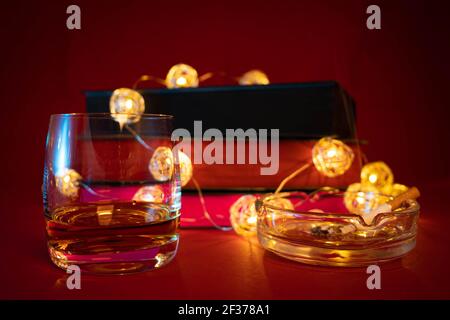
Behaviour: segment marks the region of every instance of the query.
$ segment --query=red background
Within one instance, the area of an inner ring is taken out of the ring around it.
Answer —
[[[108,89],[131,85],[143,73],[164,77],[171,65],[180,62],[191,64],[202,74],[211,71],[223,71],[230,75],[239,75],[252,68],[260,68],[268,74],[272,83],[324,80],[338,80],[357,101],[359,137],[369,140],[367,149],[368,160],[384,160],[393,169],[396,181],[410,185],[419,185],[425,197],[430,196],[439,188],[447,188],[449,179],[448,87],[450,83],[448,7],[444,1],[260,1],[126,1],[13,1],[2,5],[0,36],[2,44],[0,52],[1,70],[1,168],[2,185],[1,200],[2,230],[17,230],[17,234],[2,232],[2,246],[12,246],[12,241],[21,244],[20,221],[35,221],[41,212],[24,208],[38,208],[41,201],[40,191],[46,131],[50,113],[84,112],[85,107],[82,89]],[[73,3],[79,4],[82,12],[82,30],[69,31],[66,27],[66,7]],[[382,30],[366,29],[366,7],[375,2],[382,10]],[[11,210],[13,201],[22,210]],[[447,214],[434,206],[435,214]],[[442,250],[448,251],[446,243]],[[423,202],[432,205],[432,200]]]
[[[450,82],[450,49],[448,19],[444,1],[377,1],[382,11],[382,29],[373,31],[366,28],[366,8],[373,1],[76,1],[82,12],[82,30],[70,32],[66,27],[66,9],[73,1],[14,1],[1,8],[2,70],[1,74],[2,102],[2,175],[8,184],[8,190],[1,195],[10,197],[12,192],[39,202],[45,138],[50,113],[84,112],[85,108],[83,89],[107,89],[131,85],[143,73],[164,77],[171,65],[182,61],[195,66],[200,74],[212,71],[224,71],[231,75],[239,75],[252,68],[260,68],[268,74],[272,82],[283,82],[337,79],[357,101],[359,136],[369,141],[367,152],[369,160],[384,160],[392,167],[397,181],[407,184],[422,184],[426,181],[446,180],[449,176],[448,115],[448,86]]]

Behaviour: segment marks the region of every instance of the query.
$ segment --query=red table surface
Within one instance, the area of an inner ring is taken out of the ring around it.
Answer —
[[[161,269],[143,273],[123,276],[102,276],[82,275],[81,290],[68,290],[66,286],[67,274],[51,264],[47,254],[41,205],[37,203],[16,202],[14,206],[2,203],[1,239],[0,299],[409,299],[450,298],[450,276],[448,278],[450,233],[448,229],[450,222],[450,215],[443,205],[450,182],[421,186],[423,196],[419,199],[422,207],[416,248],[403,258],[381,265],[381,290],[368,290],[366,286],[367,275],[365,268],[338,268],[309,266],[283,259],[262,249],[255,241],[240,237],[232,232],[224,232],[212,229],[182,229],[179,253],[173,262]]]

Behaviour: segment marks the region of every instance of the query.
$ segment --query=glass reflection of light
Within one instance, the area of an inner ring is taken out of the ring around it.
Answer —
[[[71,126],[69,117],[61,117],[60,123],[58,123],[58,131],[60,132],[57,136],[59,137],[55,148],[54,149],[54,153],[55,153],[53,158],[56,159],[53,169],[56,175],[62,175],[65,170],[70,167],[70,138]]]

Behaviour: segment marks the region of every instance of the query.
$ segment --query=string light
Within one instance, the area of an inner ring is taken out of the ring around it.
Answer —
[[[179,88],[199,87],[199,83],[207,80],[216,75],[225,76],[225,72],[209,72],[200,76],[194,67],[186,64],[180,63],[171,67],[168,72],[165,79],[162,79],[158,77],[146,74],[140,76],[134,84],[133,89],[137,88],[140,83],[147,81],[151,81],[165,85],[168,89]],[[253,69],[234,79],[241,85],[268,85],[270,82],[267,75],[262,70]]]
[[[338,140],[330,137],[324,137],[317,142],[313,147],[312,152],[312,160],[317,170],[326,176],[333,177],[343,174],[350,168],[354,158],[354,154],[350,147]],[[279,193],[288,182],[311,166],[311,163],[307,163],[292,173],[282,181],[276,190],[275,194]]]
[[[345,173],[350,167],[354,158],[353,151],[341,141],[328,137],[319,140],[312,149],[312,162],[318,171],[328,177],[334,177]],[[143,98],[136,90],[121,88],[114,91],[110,101],[110,109],[112,117],[119,123],[121,128],[126,124],[138,122],[145,109],[145,103]],[[244,195],[230,208],[230,217],[233,228],[240,234],[250,235],[256,233],[257,211],[255,206],[256,196]],[[154,150],[148,166],[150,172],[157,181],[168,181],[172,177],[174,169],[174,160],[171,148],[161,146]],[[197,87],[200,81],[197,71],[191,66],[184,64],[177,64],[172,67],[167,74],[165,81],[166,88],[176,88]],[[239,78],[239,85],[265,85],[270,83],[266,74],[259,70],[252,70],[247,72]],[[159,202],[165,197],[161,188],[142,187],[132,199],[138,201]],[[185,186],[192,178],[193,172],[192,162],[187,155],[180,151],[179,158],[181,185]],[[272,198],[270,204],[287,209],[293,209],[293,204],[286,198]],[[309,167],[312,163],[307,163],[282,181],[275,194],[279,192],[287,182]],[[143,76],[137,81],[146,81],[154,78],[149,76]],[[206,74],[205,79],[209,78],[213,74]],[[146,148],[152,150],[154,148]]]
[[[149,166],[148,167],[150,172],[154,178],[158,181],[167,181],[171,179],[173,172],[174,168],[174,164],[172,151],[169,147],[159,146],[154,152],[149,162]]]
[[[273,195],[278,195],[286,184],[288,182],[307,169],[313,164],[319,172],[329,177],[333,177],[344,174],[350,167],[354,158],[354,154],[351,148],[339,140],[328,137],[324,137],[317,142],[313,147],[312,152],[312,161],[305,164],[283,179]],[[230,209],[230,214],[232,226],[238,234],[245,235],[250,235],[256,233],[256,227],[257,213],[254,204],[256,200],[256,196],[244,195],[235,202]],[[285,209],[293,209],[292,203],[288,199],[281,197],[270,197],[266,199],[265,204],[270,204]]]
[[[312,150],[312,160],[317,170],[327,177],[335,177],[344,174],[350,167],[354,158],[354,154],[351,148],[341,141],[330,137],[324,137],[315,144]]]
[[[254,195],[242,195],[230,208],[230,219],[232,226],[236,233],[246,236],[250,236],[256,234],[256,230],[258,214],[258,211],[256,207],[256,202],[259,198]],[[293,210],[294,206],[290,200],[286,198],[281,197],[277,197],[275,195],[267,197],[264,201],[265,204],[277,207],[283,209]]]
[[[160,146],[154,152],[149,162],[149,170],[154,178],[159,181],[167,181],[172,178],[174,167],[174,161],[173,154],[172,150],[168,147]],[[178,150],[178,158],[180,170],[180,175],[181,185],[184,186],[190,181],[193,175],[193,168],[191,160],[184,152]]]
[[[266,74],[260,70],[250,70],[242,75],[239,79],[239,84],[242,85],[267,85],[270,83],[268,78]]]
[[[387,201],[388,197],[383,197],[376,188],[372,185],[366,185],[359,183],[354,183],[349,186],[344,194],[344,203],[346,207],[349,212],[361,215],[368,214],[371,212],[381,204]]]
[[[199,81],[198,74],[196,70],[192,67],[186,64],[177,64],[172,66],[168,72],[166,77],[165,82],[167,88],[181,88],[194,87],[198,87]]]
[[[114,90],[111,96],[109,104],[110,108],[110,112],[113,119],[119,123],[121,130],[125,124],[128,124],[138,122],[145,110],[145,103],[144,99],[140,93],[134,90],[126,88],[120,88],[115,90]]]
[[[348,187],[344,195],[344,203],[349,212],[362,215],[366,222],[368,221],[372,221],[374,212],[392,198],[404,193],[409,189],[403,184],[393,183],[394,179],[392,171],[384,162],[379,161],[366,164],[362,169],[360,174],[361,182],[352,184]]]
[[[66,197],[75,198],[78,196],[78,192],[80,187],[80,183],[82,176],[76,171],[72,169],[65,168],[59,173],[55,175],[55,180],[56,186],[59,192]]]
[[[364,185],[369,185],[375,187],[379,192],[387,195],[390,194],[394,180],[393,174],[390,168],[382,161],[365,164],[361,171],[361,183]]]
[[[395,196],[404,192],[409,188],[400,184],[394,184],[394,179],[391,169],[383,162],[379,161],[365,165],[361,171],[361,183],[350,184],[344,195],[344,204],[350,212],[362,215],[371,213],[388,199],[379,193]],[[307,163],[283,180],[275,193],[279,193],[287,182],[314,164],[315,168],[322,174],[328,177],[334,177],[344,174],[352,165],[354,158],[354,154],[351,148],[341,141],[328,137],[319,140],[312,149],[312,163]],[[145,109],[144,99],[138,92],[125,88],[121,88],[114,91],[110,101],[111,116],[119,123],[121,128],[126,124],[138,122]],[[254,195],[243,195],[230,207],[230,219],[233,229],[239,234],[247,236],[255,234],[258,217],[256,202],[259,198]],[[166,181],[172,178],[174,167],[173,151],[167,147],[158,147],[154,152],[149,163],[149,169],[154,178],[159,181]],[[167,74],[165,81],[166,88],[177,88],[198,87],[200,79],[196,70],[187,64],[177,64],[172,67]],[[62,194],[72,197],[77,196],[81,177],[76,171],[70,169],[63,175],[56,177],[58,188]],[[160,203],[164,198],[164,192],[160,186],[147,186],[142,188],[134,195],[133,200]],[[259,70],[252,70],[247,72],[239,78],[239,85],[266,85],[270,83],[266,74]],[[193,177],[193,169],[191,159],[184,153],[179,151],[179,160],[181,185],[185,186]],[[293,210],[294,206],[287,198],[275,197],[264,202],[279,208]],[[196,184],[206,216],[213,222],[205,208],[201,191]],[[310,211],[320,212],[319,208]]]
[[[230,208],[230,219],[232,226],[236,233],[246,236],[254,235],[256,233],[257,213],[255,203],[258,198],[253,195],[242,195]]]
[[[119,122],[121,129],[125,124],[138,122],[145,109],[145,103],[143,97],[135,90],[125,88],[115,89],[110,100],[110,111],[113,118]],[[172,177],[173,171],[173,157],[171,149],[166,147],[158,147],[154,152],[149,164],[149,170],[157,181],[167,181]],[[188,156],[180,151],[179,156],[181,158],[180,165],[181,179],[183,187],[188,182],[192,176],[192,164]],[[132,128],[128,127],[126,128],[134,135],[138,142],[144,146],[148,150],[153,151],[153,148],[146,144]]]

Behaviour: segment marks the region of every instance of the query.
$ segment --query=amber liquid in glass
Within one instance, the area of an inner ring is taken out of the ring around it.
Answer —
[[[179,213],[171,213],[165,205],[146,202],[106,202],[91,204],[85,204],[59,208],[50,214],[46,219],[46,226],[50,256],[53,262],[58,266],[64,269],[71,265],[77,265],[84,271],[95,273],[129,273],[158,268],[169,262],[176,254],[178,243],[178,237]]]

